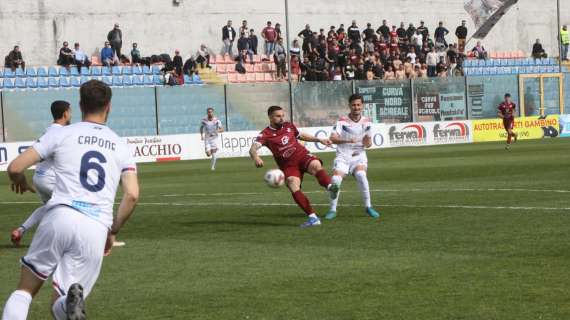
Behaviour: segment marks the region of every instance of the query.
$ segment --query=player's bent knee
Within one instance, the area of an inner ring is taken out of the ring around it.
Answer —
[[[311,161],[308,167],[308,172],[312,175],[313,175],[322,169],[322,165],[320,161],[315,159]]]
[[[360,177],[365,178],[367,174],[365,170],[363,169],[357,169],[356,171],[355,169],[354,176],[356,177]]]
[[[296,177],[287,177],[285,182],[288,188],[291,192],[295,192],[299,190],[300,190],[300,179]]]

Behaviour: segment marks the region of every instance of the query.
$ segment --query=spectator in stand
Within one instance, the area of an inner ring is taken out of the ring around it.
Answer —
[[[291,61],[290,59],[291,67],[292,80],[296,80],[299,81],[300,79],[301,73],[300,60],[299,62],[300,56],[301,55],[291,55]]]
[[[239,34],[244,33],[248,34],[246,33],[250,30],[249,29],[247,25],[248,24],[247,20],[243,20],[242,22],[242,26],[239,29]]]
[[[184,73],[182,71],[183,67],[183,60],[181,56],[180,57],[180,52],[177,48],[175,51],[175,54],[173,58],[173,64],[177,75],[180,75]]]
[[[121,56],[122,40],[122,32],[119,27],[119,23],[115,23],[114,28],[109,32],[107,36],[107,40],[110,42],[111,47],[115,54],[119,57]]]
[[[204,68],[204,63],[206,63],[205,67],[207,68],[211,68],[210,63],[210,50],[205,44],[201,44],[201,45],[197,52],[196,57],[196,62],[201,65],[201,68]]]
[[[286,78],[286,71],[287,73],[286,66],[287,52],[283,45],[283,40],[279,39],[275,47],[274,54],[274,59],[276,66],[277,75],[277,79],[281,80],[285,78]]]
[[[227,54],[231,56],[233,56],[233,44],[236,36],[236,32],[232,25],[232,20],[228,20],[227,24],[222,28],[222,39],[224,44],[222,52],[223,55]]]
[[[570,35],[568,30],[567,25],[563,25],[562,29],[560,30],[561,56],[562,61],[568,61],[568,51],[570,43]]]
[[[68,46],[68,42],[64,40],[62,48],[60,48],[59,52],[59,56],[57,61],[57,65],[63,66],[69,69],[70,65],[74,64],[74,56],[73,52]]]
[[[411,44],[415,50],[415,51],[419,53],[423,44],[423,35],[420,30],[419,27],[411,38]]]
[[[455,68],[456,64],[457,65],[459,54],[458,50],[455,44],[451,44],[449,48],[446,53],[446,57],[451,69]]]
[[[416,29],[412,22],[411,24],[410,22],[408,29],[406,31],[406,35],[407,39],[411,41],[411,39],[414,35],[416,33]]]
[[[436,44],[441,43],[446,49],[448,46],[445,37],[449,32],[443,25],[443,22],[441,21],[440,20],[438,28],[436,28],[434,35],[435,40]]]
[[[446,62],[445,61],[445,57],[443,56],[439,56],[439,60],[436,67],[437,77],[447,77],[447,71],[448,71]]]
[[[277,38],[277,33],[273,27],[271,21],[268,21],[266,27],[263,29],[261,34],[265,42],[265,53],[268,57],[272,55],[274,51],[275,46],[275,42]]]
[[[362,36],[364,41],[371,39],[373,43],[374,42],[377,40],[377,37],[375,33],[375,30],[372,28],[371,23],[367,23],[367,28],[363,31]]]
[[[351,25],[348,29],[347,32],[348,36],[352,41],[354,43],[360,43],[361,39],[361,33],[359,28],[357,25],[356,20],[353,20]]]
[[[258,54],[258,39],[255,33],[254,29],[250,29],[249,32],[249,36],[248,38],[250,51],[251,50],[255,56],[256,55]]]
[[[428,78],[428,68],[427,64],[422,64],[420,70],[420,78]]]
[[[475,58],[484,60],[485,59],[487,58],[487,53],[485,49],[482,45],[480,41],[477,41],[476,46],[472,49],[473,55],[474,53]]]
[[[429,38],[429,31],[427,27],[425,25],[424,20],[420,21],[420,25],[417,29],[417,31],[419,31],[422,36],[423,39],[425,40]]]
[[[77,68],[80,72],[82,66],[84,66],[88,68],[91,64],[91,63],[88,58],[84,51],[80,48],[80,44],[75,42],[74,47],[74,62],[77,67]]]
[[[323,40],[326,41],[327,37],[324,32],[324,30],[322,27],[319,31],[319,33],[317,37],[319,43],[321,43]]]
[[[458,48],[460,52],[465,52],[466,38],[467,38],[468,30],[466,26],[466,21],[462,19],[462,24],[456,28],[455,35],[457,36],[458,40]]]
[[[117,59],[115,58],[115,54],[113,50],[109,41],[106,41],[105,44],[104,48],[102,48],[101,53],[101,63],[105,66],[112,66],[117,65]]]
[[[396,31],[398,38],[398,42],[404,42],[407,37],[407,29],[406,31],[404,22],[401,22],[400,26]]]
[[[143,63],[140,51],[138,48],[138,44],[133,42],[131,52],[130,51],[131,56],[131,60],[133,64],[138,65],[142,64]]]
[[[296,39],[294,39],[292,45],[290,49],[290,53],[291,57],[300,57],[301,55],[301,48],[299,45],[299,41]]]
[[[282,36],[282,32],[280,23],[276,23],[274,28],[276,33],[276,44],[278,39],[282,39],[283,38]]]
[[[186,60],[183,66],[183,74],[185,74],[191,77],[195,74],[198,74],[197,65],[197,64],[193,55],[190,58]]]
[[[417,55],[416,52],[415,47],[410,47],[410,51],[407,53],[406,58],[409,58],[411,64],[416,64]]]
[[[364,52],[367,53],[374,53],[375,51],[376,46],[372,38],[369,38],[365,40],[364,47]]]
[[[386,70],[384,74],[384,80],[395,80],[395,73],[394,73],[392,65],[388,65]]]
[[[427,73],[429,77],[434,77],[437,75],[437,71],[438,55],[435,46],[433,46],[432,48],[431,46],[431,51],[427,54],[426,59],[427,69]]]
[[[532,49],[532,57],[535,59],[547,58],[547,55],[541,43],[540,44],[540,39],[536,39],[536,41]]]
[[[25,63],[22,56],[19,46],[16,45],[9,53],[5,58],[5,67],[11,69],[14,73],[17,68],[21,68],[25,70]]]
[[[253,64],[253,50],[250,49],[250,44],[248,36],[247,38],[245,32],[244,32],[242,33],[241,33],[237,43],[237,47],[240,54],[240,56],[249,56],[251,64]]]
[[[397,43],[398,37],[398,32],[395,25],[394,26],[393,24],[392,29],[389,34],[390,36],[390,43],[392,43],[394,39],[395,39]]]
[[[382,25],[375,31],[385,40],[383,41],[388,42],[390,38],[390,28],[388,27],[387,22],[388,21],[384,20],[382,21]]]
[[[310,38],[312,37],[313,33],[310,28],[310,24],[306,24],[304,29],[298,33],[298,35],[302,40],[303,38],[302,47],[303,52],[305,55],[307,54],[311,51],[309,43],[310,43]]]
[[[340,24],[338,30],[337,28],[337,33],[345,32],[346,34],[346,31],[344,27],[344,24]]]

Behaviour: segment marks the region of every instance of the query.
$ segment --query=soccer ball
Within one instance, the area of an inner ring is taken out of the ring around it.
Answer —
[[[277,169],[273,169],[268,171],[267,171],[264,177],[265,182],[268,186],[273,188],[277,188],[283,185],[285,181],[285,177],[283,172],[281,170]]]

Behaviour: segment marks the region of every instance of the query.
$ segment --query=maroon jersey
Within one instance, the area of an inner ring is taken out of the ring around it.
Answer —
[[[309,152],[303,145],[298,142],[299,132],[295,125],[286,121],[280,129],[276,129],[269,126],[265,128],[257,137],[255,141],[270,149],[277,163],[281,167],[285,167],[289,163],[299,160],[307,156]]]
[[[507,104],[506,102],[502,102],[498,107],[499,112],[502,114],[504,119],[507,120],[513,120],[515,112],[516,106],[513,102]]]

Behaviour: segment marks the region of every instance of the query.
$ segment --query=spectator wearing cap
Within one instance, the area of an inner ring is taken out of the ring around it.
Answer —
[[[348,37],[355,43],[360,43],[361,39],[361,33],[359,28],[357,25],[356,20],[353,20],[351,26],[347,29]]]
[[[101,63],[105,66],[113,66],[117,64],[117,60],[115,56],[114,50],[113,50],[109,41],[106,41],[104,46],[105,47],[101,49]]]
[[[262,30],[261,34],[265,42],[265,54],[268,56],[274,55],[273,54],[275,47],[275,43],[277,39],[277,33],[272,25],[272,21],[268,21],[265,28]]]
[[[249,46],[250,50],[252,50],[254,55],[257,55],[258,53],[258,38],[255,33],[254,29],[250,29],[249,32],[249,38],[248,36]]]
[[[309,24],[306,24],[304,29],[298,33],[298,36],[303,40],[302,45],[302,49],[304,54],[308,54],[310,51],[309,42],[310,44],[310,39],[312,36],[313,32],[312,32]]]
[[[420,20],[420,25],[417,29],[417,31],[419,31],[422,36],[423,39],[426,40],[429,38],[429,29],[425,26],[425,22],[422,20],[421,22]]]
[[[64,40],[62,48],[60,48],[59,53],[59,57],[57,63],[57,65],[63,66],[67,68],[74,63],[74,58],[73,51],[69,48],[68,43],[69,42],[65,41]]]
[[[376,30],[377,34],[381,36],[384,40],[386,42],[388,42],[390,38],[390,29],[387,24],[387,20],[383,20],[382,23],[382,25]]]
[[[20,67],[25,70],[25,63],[23,59],[22,54],[18,45],[16,45],[9,53],[5,58],[5,68],[9,68],[13,71]]]
[[[121,31],[118,23],[115,23],[113,29],[108,33],[107,38],[110,44],[112,49],[117,56],[118,57],[122,56],[121,55],[122,41],[122,31]]]
[[[233,44],[236,36],[236,32],[232,25],[232,20],[228,20],[226,25],[222,28],[222,37],[223,43],[224,45],[222,50],[222,54],[227,54],[231,56],[233,56]]]
[[[142,63],[143,62],[142,59],[140,51],[138,48],[138,44],[133,42],[131,52],[130,51],[131,56],[131,60],[133,64],[138,65]]]
[[[78,69],[79,70],[84,66],[88,68],[91,64],[91,63],[88,58],[84,51],[80,48],[80,44],[79,43],[75,43],[73,52],[74,56],[74,62]]]
[[[377,38],[375,31],[372,27],[371,23],[367,23],[367,28],[362,32],[363,40],[365,41],[369,39],[371,39],[372,42],[376,42]]]
[[[465,47],[468,30],[466,26],[466,21],[464,20],[463,19],[461,25],[456,28],[455,35],[457,36],[458,42],[458,48],[460,52],[465,52]]]
[[[173,64],[177,75],[181,75],[182,74],[183,64],[183,60],[181,56],[180,57],[180,52],[177,48],[175,51],[175,54],[173,58]]]
[[[443,45],[446,49],[448,46],[445,37],[449,32],[443,25],[443,23],[441,20],[438,25],[438,29],[437,27],[434,34],[436,45],[439,43]]]
[[[253,64],[253,50],[250,49],[250,46],[249,37],[247,37],[245,32],[242,32],[238,40],[237,46],[240,57],[244,57],[243,59],[245,60],[245,56],[249,56],[251,64]]]
[[[204,68],[204,63],[206,63],[205,67],[210,68],[211,68],[210,63],[210,50],[205,44],[201,44],[201,45],[196,54],[196,62],[201,65],[202,68]]]
[[[540,41],[540,39],[536,39],[536,41],[532,49],[532,57],[536,59],[547,58],[547,55]]]

